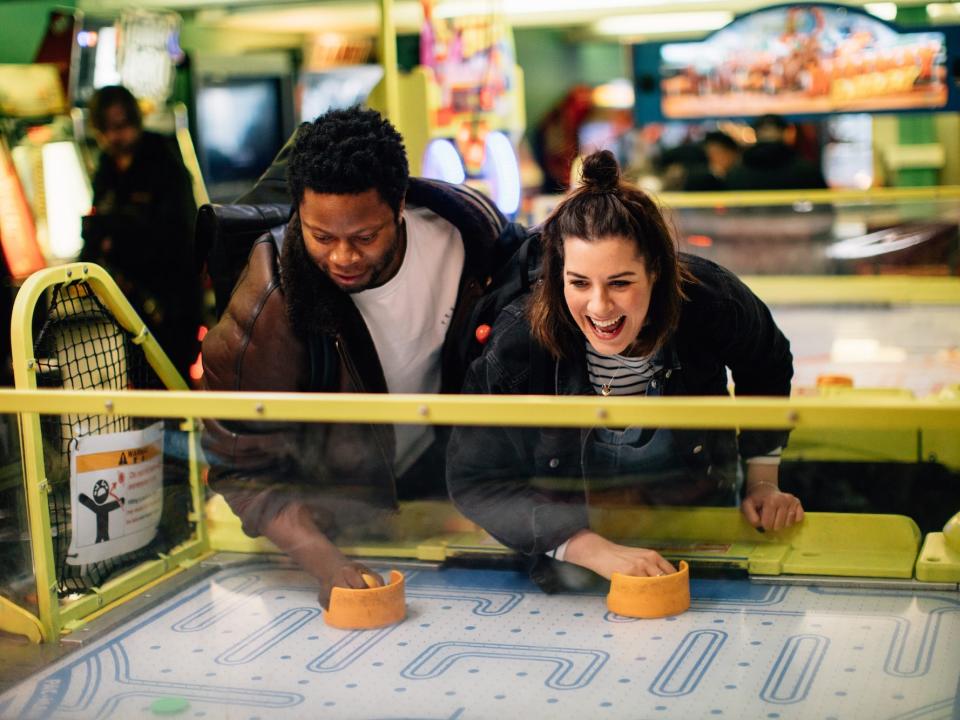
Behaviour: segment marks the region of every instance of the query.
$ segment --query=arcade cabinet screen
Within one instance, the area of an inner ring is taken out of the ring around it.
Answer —
[[[77,33],[77,55],[74,79],[73,101],[76,106],[85,107],[96,90],[105,86],[119,84],[121,80],[117,65],[117,32],[112,19],[100,19],[86,17],[83,22],[83,27]]]
[[[284,142],[280,78],[241,78],[203,84],[197,91],[197,135],[201,167],[212,201],[231,201],[249,189],[270,164]]]
[[[664,118],[686,119],[761,115],[765,113],[806,114],[892,110],[943,109],[948,102],[946,37],[942,32],[902,33],[871,16],[843,7],[823,5],[798,5],[765,9],[742,17],[700,42],[664,44],[660,51],[661,110]]]
[[[323,72],[305,73],[301,78],[301,109],[300,118],[301,122],[310,122],[330,109],[345,109],[364,102],[370,93],[383,76],[383,69],[378,65],[359,65],[331,69]]]

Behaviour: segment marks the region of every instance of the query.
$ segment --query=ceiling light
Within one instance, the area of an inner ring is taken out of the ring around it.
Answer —
[[[632,83],[625,79],[616,79],[610,82],[595,87],[592,92],[592,100],[595,106],[602,108],[619,109],[633,109],[635,102],[635,95]]]
[[[956,19],[960,11],[960,3],[931,3],[926,6],[926,12],[929,18],[934,19]]]
[[[639,7],[663,5],[662,0],[443,0],[434,7],[433,16],[439,18],[449,18],[476,15],[486,15],[501,14],[507,16],[553,15],[557,14],[585,12],[595,13],[609,10],[626,9],[635,9]],[[679,2],[699,2],[699,0],[679,0]]]
[[[620,36],[642,36],[701,32],[713,30],[723,27],[733,19],[733,14],[725,11],[708,12],[643,14],[607,17],[599,20],[593,24],[592,29],[597,35]]]
[[[869,13],[881,19],[888,21],[892,21],[896,19],[897,13],[897,4],[893,2],[880,2],[876,3],[868,3],[864,4],[864,9]]]

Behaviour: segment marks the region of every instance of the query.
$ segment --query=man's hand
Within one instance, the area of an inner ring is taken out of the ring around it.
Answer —
[[[618,545],[589,530],[582,530],[570,538],[566,547],[565,560],[589,569],[609,580],[614,572],[635,576],[657,576],[674,573],[676,569],[655,550]]]
[[[384,584],[380,575],[359,562],[351,561],[340,555],[343,560],[342,564],[331,566],[329,572],[321,574],[318,578],[320,585],[320,590],[318,594],[318,600],[324,610],[328,610],[331,591],[335,587],[362,589],[369,587],[378,587]]]
[[[303,569],[321,584],[318,599],[324,610],[328,609],[330,594],[333,587],[355,588],[359,589],[384,585],[381,577],[363,564],[349,560],[317,527],[308,508],[300,503],[291,503],[265,525],[263,533]],[[362,575],[367,575],[372,582],[367,582]]]

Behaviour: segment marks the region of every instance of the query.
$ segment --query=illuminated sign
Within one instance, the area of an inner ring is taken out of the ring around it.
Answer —
[[[701,42],[664,44],[660,50],[661,111],[665,118],[680,119],[747,116],[775,113],[784,115],[944,108],[948,100],[945,35],[938,32],[901,33],[875,17],[843,7],[828,5],[793,5],[765,9],[740,18]]]

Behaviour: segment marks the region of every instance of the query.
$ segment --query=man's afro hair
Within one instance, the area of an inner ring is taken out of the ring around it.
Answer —
[[[292,199],[298,205],[303,199],[306,188],[322,194],[359,194],[375,188],[386,203],[397,213],[406,192],[409,178],[409,167],[402,137],[393,126],[377,112],[355,106],[348,109],[328,111],[311,123],[303,123],[298,130],[287,168],[287,182]]]

